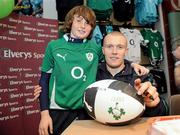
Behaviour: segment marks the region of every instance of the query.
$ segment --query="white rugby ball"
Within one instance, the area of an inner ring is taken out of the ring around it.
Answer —
[[[96,120],[104,124],[113,125],[123,125],[128,124],[136,120],[142,115],[145,109],[145,105],[142,96],[137,95],[137,92],[134,87],[133,87],[129,84],[124,82],[110,79],[108,79],[104,80],[98,81],[88,86],[84,94],[84,106],[89,115]]]

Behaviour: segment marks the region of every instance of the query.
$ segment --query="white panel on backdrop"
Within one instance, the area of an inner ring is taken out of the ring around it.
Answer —
[[[54,0],[43,0],[43,18],[52,19],[57,19],[56,3],[56,1]]]

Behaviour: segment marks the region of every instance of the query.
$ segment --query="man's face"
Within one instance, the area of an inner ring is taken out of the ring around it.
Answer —
[[[124,62],[124,58],[127,53],[128,49],[127,46],[127,42],[126,38],[122,35],[118,33],[112,33],[114,34],[110,34],[105,37],[103,45],[103,52],[105,56],[105,58],[107,65],[111,68],[120,68]]]
[[[74,19],[71,27],[71,31],[70,36],[76,39],[86,39],[89,35],[92,29],[91,25],[85,20],[82,16],[74,15]]]

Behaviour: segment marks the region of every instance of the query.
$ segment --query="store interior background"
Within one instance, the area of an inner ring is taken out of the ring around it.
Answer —
[[[170,30],[169,28],[170,26],[168,18],[168,14],[172,12],[180,12],[180,2],[177,0],[163,0],[162,5],[161,3],[158,7],[159,21],[155,23],[152,27],[154,29],[158,30],[162,35],[164,39],[163,46],[164,60],[161,62],[160,69],[164,70],[165,75],[167,84],[167,93],[161,94],[162,96],[166,98],[167,102],[169,102],[169,100],[170,96],[176,94],[180,93],[180,90],[175,86],[174,71],[174,64],[175,62],[174,57],[172,54],[171,36]],[[43,12],[44,18],[58,19],[57,18],[57,14],[55,6],[55,0],[49,1],[51,0],[43,0]],[[120,25],[120,26],[124,24],[124,22],[119,22],[115,19],[113,17],[113,13],[110,20],[111,24],[116,25]],[[180,14],[176,20],[177,21],[176,23],[170,25],[174,25],[174,29],[180,29],[180,26],[177,24],[180,24]],[[146,56],[142,56],[142,59],[141,64],[146,66],[148,64],[147,61],[149,61],[147,57]],[[139,25],[136,21],[134,17],[131,21],[131,25],[133,26],[137,26]],[[63,23],[64,22],[59,22],[60,26],[60,28]],[[180,30],[176,33],[180,35]],[[84,0],[84,4],[86,5],[86,0]],[[150,67],[149,67],[150,69],[152,68]]]
[[[170,98],[171,96],[176,94],[180,94],[180,89],[177,88],[175,84],[174,70],[175,66],[175,59],[172,53],[173,49],[172,44],[172,38],[171,40],[172,34],[172,29],[170,29],[170,25],[175,27],[174,28],[172,28],[177,30],[177,37],[179,37],[180,35],[180,1],[178,0],[163,0],[162,5],[161,3],[158,7],[159,19],[160,20],[150,27],[159,31],[163,37],[164,38],[163,47],[164,60],[161,63],[159,68],[163,70],[165,74],[166,85],[167,87],[167,92],[161,94],[161,96],[165,98],[169,105]],[[56,4],[55,0],[43,0],[43,18],[47,19],[51,19],[57,21],[57,17]],[[31,118],[27,121],[31,123],[22,123],[22,127],[25,129],[26,127],[27,132],[32,128],[28,129],[29,128],[23,125],[26,124],[29,126],[31,126],[35,129],[33,130],[37,130],[39,119],[39,113],[32,120]],[[2,134],[5,135],[10,133],[15,134],[17,133],[13,133],[13,130],[7,133],[8,130],[3,130],[2,127],[4,128],[11,129],[16,129],[15,122],[14,120],[8,128],[8,126],[4,126],[0,120],[0,134],[4,132],[6,134]],[[109,22],[105,22],[107,24],[109,23],[113,25],[118,25],[122,27],[125,22],[120,22],[115,19],[114,20],[113,14],[112,14]],[[142,59],[141,64],[151,69],[153,67],[151,67],[147,56],[143,55],[142,54]],[[169,14],[174,12],[178,13],[178,18],[175,18],[176,22],[173,22],[173,24],[170,23],[172,23],[169,19]],[[136,28],[138,29],[142,29],[147,27],[146,26],[144,27],[140,25],[136,22],[135,18],[133,18],[130,22],[132,26],[140,26]],[[61,26],[62,28],[63,22],[58,22],[60,28]],[[36,100],[34,103],[37,107],[39,104]],[[98,22],[96,23],[99,24],[104,24],[104,22]],[[86,0],[84,0],[84,5],[86,5]],[[33,131],[33,133],[37,134],[37,132]],[[178,39],[178,44],[180,44],[180,42]],[[36,117],[36,121],[32,121],[35,119]],[[0,116],[1,118],[1,114],[0,112]],[[36,49],[38,48],[33,48]]]

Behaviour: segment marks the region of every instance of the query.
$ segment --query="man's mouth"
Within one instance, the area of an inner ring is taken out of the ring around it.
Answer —
[[[114,60],[118,60],[120,58],[116,57],[110,57],[110,59]]]

